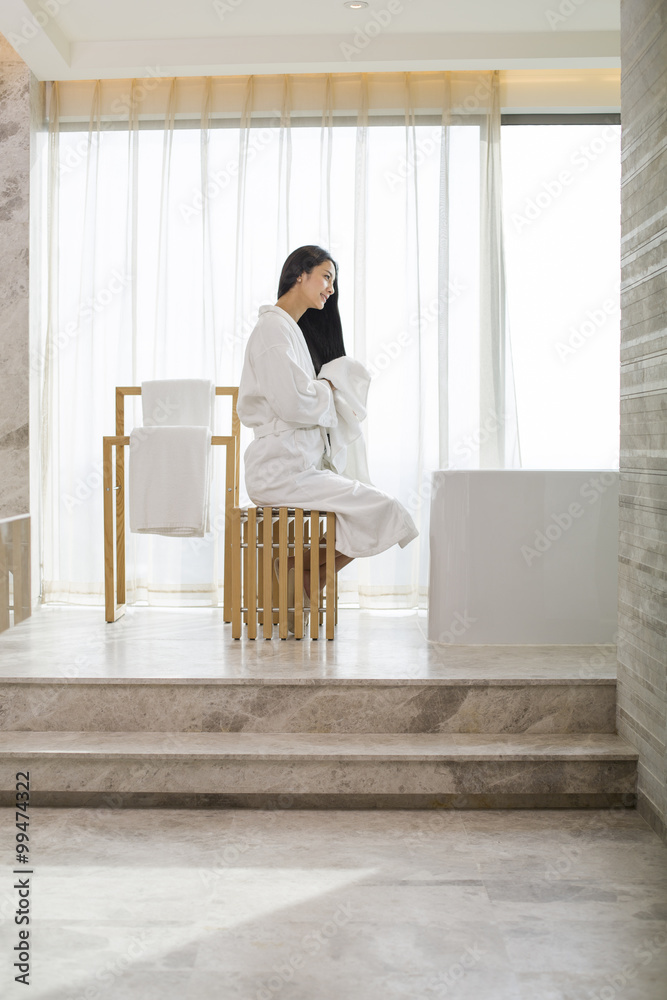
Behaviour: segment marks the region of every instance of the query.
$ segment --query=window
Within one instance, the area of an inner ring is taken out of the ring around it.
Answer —
[[[506,269],[510,326],[523,468],[618,468],[619,454],[620,237],[620,125],[529,125],[502,127],[502,143]]]
[[[135,134],[103,126],[99,133],[61,131],[57,227],[58,249],[48,342],[49,376],[48,468],[42,504],[54,516],[45,535],[45,599],[98,599],[102,580],[100,442],[113,423],[113,386],[166,377],[212,377],[219,385],[238,382],[246,340],[262,303],[275,301],[278,272],[289,248],[316,241],[329,246],[340,265],[341,310],[348,351],[366,362],[375,375],[365,429],[372,481],[407,505],[422,529],[418,547],[395,548],[348,571],[357,573],[367,606],[411,606],[426,593],[430,474],[441,462],[438,435],[447,435],[450,468],[479,468],[481,432],[479,358],[481,128],[472,122],[451,126],[448,174],[441,170],[441,129],[438,124],[353,126],[276,128],[249,129],[246,168],[240,163],[240,131],[234,127],[211,128],[202,171],[203,134],[196,127],[142,128]],[[618,465],[619,127],[603,125],[526,126],[502,127],[505,239],[509,323],[523,468],[610,468]],[[224,497],[217,478],[212,501],[213,538],[180,542],[134,535],[128,542],[128,599],[181,601],[184,585],[196,603],[214,604],[220,596]],[[448,304],[448,358],[439,358],[438,301]],[[440,211],[444,183],[448,184],[449,210],[446,232]],[[136,401],[126,408],[128,430],[141,419]],[[444,235],[450,252],[448,274],[440,267]]]

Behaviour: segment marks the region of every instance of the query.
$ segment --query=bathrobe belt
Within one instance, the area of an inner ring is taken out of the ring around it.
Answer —
[[[256,439],[287,431],[291,432],[302,429],[311,430],[316,426],[321,433],[325,454],[330,457],[331,452],[331,448],[329,436],[326,428],[320,425],[296,426],[278,418],[277,418],[265,424],[253,427],[254,437]]]

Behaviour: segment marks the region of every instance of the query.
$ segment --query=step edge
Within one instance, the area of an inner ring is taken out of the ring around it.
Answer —
[[[252,686],[275,687],[295,686],[302,687],[429,687],[470,686],[488,687],[505,686],[513,687],[522,686],[616,686],[617,676],[584,678],[577,676],[555,678],[533,677],[515,677],[471,678],[465,677],[443,678],[267,678],[263,677],[233,678],[153,678],[149,677],[127,678],[80,678],[16,676],[12,677],[0,677],[0,688],[5,684],[27,685],[48,684],[55,687],[78,686],[95,686],[106,685],[112,687],[126,686],[131,687],[183,686],[248,687]]]
[[[583,754],[520,754],[510,753],[501,755],[481,754],[409,754],[381,753],[370,755],[357,752],[343,753],[338,751],[327,754],[302,752],[290,754],[285,752],[256,754],[232,752],[190,753],[185,757],[181,754],[145,753],[130,751],[125,754],[118,752],[109,752],[25,751],[14,758],[26,763],[57,759],[80,763],[94,761],[115,762],[142,760],[190,763],[197,761],[241,761],[257,763],[288,761],[293,763],[302,762],[343,761],[381,764],[388,763],[491,763],[567,763],[638,762],[638,756],[619,752]],[[8,755],[1,755],[0,762],[9,763],[13,758]]]

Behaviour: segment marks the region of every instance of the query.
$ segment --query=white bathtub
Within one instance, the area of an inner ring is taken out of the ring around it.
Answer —
[[[617,612],[618,506],[618,471],[451,470],[433,473],[430,524],[429,638],[439,642],[465,644],[582,644],[615,642]]]

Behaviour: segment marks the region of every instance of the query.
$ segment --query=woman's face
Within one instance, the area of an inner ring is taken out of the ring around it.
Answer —
[[[308,304],[306,308],[312,308],[323,309],[329,296],[334,293],[335,267],[332,261],[326,261],[314,267],[310,273],[304,272],[300,278],[301,291]]]

